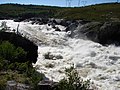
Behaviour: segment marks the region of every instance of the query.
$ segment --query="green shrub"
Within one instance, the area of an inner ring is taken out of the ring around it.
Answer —
[[[0,58],[0,70],[6,70],[9,62],[3,58],[1,56]]]
[[[5,90],[6,84],[8,80],[14,80],[20,83],[27,84],[28,84],[33,87],[34,90],[36,90],[37,85],[39,82],[40,81],[43,79],[44,75],[38,72],[32,67],[32,63],[31,62],[27,60],[26,56],[27,52],[24,51],[21,47],[17,47],[17,48],[12,44],[7,41],[1,41],[0,44],[0,90]],[[4,74],[1,74],[2,73]]]
[[[26,59],[27,52],[25,52],[21,47],[17,47],[19,48],[16,48],[16,52],[15,55],[17,60],[24,60]],[[20,62],[21,62],[22,61],[20,61]],[[23,62],[24,62],[25,61],[23,61]]]
[[[76,70],[74,68],[73,70],[73,66],[72,68],[66,70],[66,72],[67,78],[65,78],[60,81],[55,89],[56,90],[88,90],[89,88],[90,81],[89,80],[85,81],[82,80],[79,76]]]
[[[32,85],[34,88],[34,90],[36,90],[38,84],[42,79],[43,81],[44,74],[42,74],[36,71],[33,71],[31,78],[32,84]]]
[[[26,63],[20,63],[18,66],[18,70],[25,73],[28,68],[30,68],[27,66],[29,66],[28,62],[24,62]]]
[[[4,65],[4,61],[3,58],[0,57],[0,70],[2,70]]]
[[[19,62],[24,62],[22,61],[26,59],[27,52],[26,52],[20,47],[16,48],[14,45],[7,41],[3,41],[2,43],[1,41],[0,48],[0,57],[1,57],[11,62],[16,62],[14,61]]]
[[[11,44],[9,42],[5,41],[6,42],[2,42],[0,46],[0,56],[8,60],[13,60],[11,59],[15,58],[15,54],[14,53],[15,47]]]

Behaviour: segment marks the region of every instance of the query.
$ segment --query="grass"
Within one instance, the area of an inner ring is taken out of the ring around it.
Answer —
[[[7,81],[12,80],[14,80],[20,83],[24,83],[27,78],[26,77],[24,74],[19,74],[16,70],[16,72],[9,70],[8,71],[2,72],[0,72],[0,87],[4,89],[3,90],[5,89],[7,82]]]
[[[120,12],[119,14],[120,10],[120,4],[118,3],[113,3],[109,4],[101,4],[88,6],[79,8],[69,8],[69,9],[67,8],[63,10],[60,12],[59,13],[57,16],[58,17],[69,19],[81,19],[93,21],[106,21],[107,19],[116,18],[120,19]]]
[[[26,76],[23,74],[21,74],[16,71],[17,72],[10,70],[2,72],[0,74],[0,84],[2,80],[3,81],[6,81],[3,83],[5,83],[9,80],[14,80],[20,83],[24,83],[24,80],[26,80]]]
[[[120,19],[120,3],[106,3],[104,4],[100,4],[88,6],[82,7],[70,7],[72,8],[68,7],[68,8],[63,7],[47,6],[32,5],[28,5],[12,4],[1,4],[0,7],[0,18],[16,18],[20,17],[24,18],[39,17],[49,18],[50,16],[50,18],[54,17],[56,18],[73,19],[80,19],[94,21],[106,21],[111,20],[115,21],[115,20],[119,21]]]

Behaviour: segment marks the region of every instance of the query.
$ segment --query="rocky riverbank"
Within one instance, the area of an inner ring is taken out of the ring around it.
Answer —
[[[63,19],[47,18],[29,18],[31,19],[22,20],[25,21],[26,22],[31,21],[31,24],[37,24],[42,25],[47,24],[52,26],[55,30],[56,31],[62,31],[57,27],[55,26],[57,25],[61,25],[67,28],[65,30],[67,33],[69,30],[70,35],[69,36],[73,38],[82,38],[86,39],[86,38],[99,43],[104,45],[111,44],[120,45],[120,24],[119,20],[118,22],[95,22],[91,21],[79,20],[67,20]],[[21,20],[19,19],[15,19],[14,21],[20,22]]]

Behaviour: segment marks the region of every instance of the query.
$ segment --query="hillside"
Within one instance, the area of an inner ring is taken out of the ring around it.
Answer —
[[[39,17],[53,17],[56,12],[58,8],[59,7],[44,6],[31,5],[27,5],[13,4],[1,4],[0,7],[0,16],[1,20],[3,18],[16,18],[20,17],[24,18]]]
[[[81,19],[88,20],[97,21],[95,20],[100,21],[104,21],[108,20],[107,21],[111,19],[116,20],[120,19],[120,12],[119,14],[120,10],[120,4],[116,3],[112,3],[110,4],[101,4],[88,6],[79,8],[69,8],[69,9],[67,8],[58,13],[57,16],[58,17],[70,19],[72,18],[73,19]]]
[[[74,7],[68,8],[62,7],[48,6],[32,5],[28,5],[12,4],[1,4],[0,7],[0,17],[1,19],[8,18],[15,18],[22,17],[24,19],[34,17],[51,18],[55,17],[56,18],[74,19],[76,19],[90,20],[95,21],[107,21],[105,20],[119,21],[120,17],[120,3],[105,3],[107,4],[102,4],[94,5],[83,7]]]

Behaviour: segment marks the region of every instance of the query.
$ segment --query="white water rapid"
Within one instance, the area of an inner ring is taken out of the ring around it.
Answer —
[[[64,32],[65,28],[66,27],[58,25],[58,27],[63,31],[59,32],[54,30],[51,26],[45,25],[39,25],[35,24],[33,25],[29,23],[31,22],[20,22],[19,31],[19,33],[24,34],[22,35],[28,38],[28,39],[32,41],[38,45],[38,57],[37,61],[33,66],[37,68],[37,71],[44,73],[48,78],[55,81],[59,81],[61,79],[65,76],[64,72],[65,68],[68,68],[72,66],[73,64],[76,69],[77,69],[80,76],[85,79],[91,79],[91,82],[94,82],[96,89],[97,90],[120,90],[120,47],[115,47],[117,46],[111,45],[106,47],[101,45],[101,44],[88,40],[78,39],[68,37],[68,33]],[[7,26],[10,27],[10,30],[17,29],[18,23],[19,22],[15,22],[12,20],[1,20],[0,23],[4,21],[6,21],[7,22]],[[47,57],[48,55],[49,57],[49,58]]]

